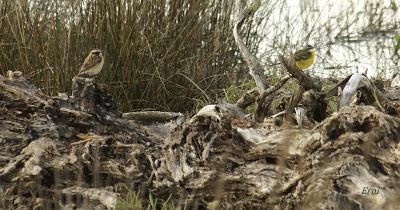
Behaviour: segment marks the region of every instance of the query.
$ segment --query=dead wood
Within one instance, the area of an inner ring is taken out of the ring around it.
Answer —
[[[393,75],[391,83],[391,87],[400,87],[400,71],[397,72]]]
[[[356,73],[351,76],[349,80],[344,87],[343,90],[339,105],[341,107],[349,105],[352,103],[357,104],[361,103],[375,105],[383,111],[383,105],[387,104],[389,100],[379,89],[377,89],[373,82],[372,82],[365,76],[361,74]]]
[[[270,87],[266,90],[262,91],[261,95],[257,98],[256,109],[255,119],[258,123],[259,122],[263,121],[266,116],[267,116],[269,111],[270,111],[270,107],[274,98],[276,97],[276,91],[278,91],[290,78],[290,76],[285,76],[276,84],[274,86]]]
[[[254,88],[248,91],[236,102],[236,106],[241,107],[239,108],[245,109],[256,101],[256,99],[259,95],[259,91],[258,93],[257,88]]]
[[[251,54],[249,50],[246,46],[240,34],[240,30],[245,20],[257,11],[260,6],[261,2],[260,0],[255,0],[250,4],[246,5],[246,2],[241,0],[236,0],[235,7],[235,20],[233,30],[233,34],[237,46],[249,68],[249,73],[253,78],[256,84],[259,97],[255,100],[257,105],[256,112],[254,118],[257,122],[261,122],[267,116],[271,103],[271,99],[276,91],[283,86],[283,84],[290,78],[285,78],[281,80],[278,84],[271,88],[268,87],[270,86],[267,82],[266,78],[267,78],[264,74],[264,70],[260,62],[256,58],[255,56]],[[245,95],[242,99],[238,101],[237,105],[241,108],[245,108],[251,104],[252,98],[249,94],[245,94]]]
[[[169,112],[151,111],[142,111],[138,112],[133,112],[125,113],[121,116],[125,119],[129,120],[133,120],[146,123],[166,122],[180,118],[184,117],[182,113]]]
[[[260,94],[269,86],[267,82],[266,77],[264,74],[264,70],[260,62],[256,58],[255,56],[251,54],[249,50],[246,46],[240,34],[240,30],[243,23],[249,14],[245,13],[245,3],[241,0],[236,0],[235,9],[235,21],[233,29],[233,34],[236,43],[241,53],[243,58],[247,64],[249,68],[250,75],[252,76],[256,83],[257,89]],[[252,9],[253,12],[258,9],[257,7]]]
[[[275,85],[270,87],[266,90],[262,91],[261,95],[258,93],[256,88],[246,92],[236,103],[236,107],[237,106],[242,109],[246,109],[249,106],[255,102],[257,102],[256,105],[256,109],[255,120],[258,122],[262,121],[268,114],[269,110],[270,111],[269,107],[273,101],[272,99],[277,96],[276,95],[275,93],[290,79],[290,76],[285,76],[276,84]]]
[[[0,190],[2,199],[1,204],[9,209],[59,209],[63,206],[69,206],[73,208],[89,208],[86,204],[92,204],[90,208],[94,207],[96,202],[104,209],[115,204],[115,202],[104,203],[106,199],[100,191],[102,187],[123,185],[140,187],[151,175],[150,165],[145,155],[153,155],[153,151],[161,140],[146,133],[139,125],[120,119],[120,114],[110,96],[100,91],[91,80],[80,80],[77,88],[74,97],[48,97],[22,77],[16,77],[10,73],[8,78],[0,77],[0,156],[3,157],[0,162]],[[111,193],[119,194],[119,190],[113,189]]]
[[[286,121],[290,122],[294,122],[294,118],[293,114],[295,110],[295,108],[298,104],[300,102],[301,98],[302,97],[305,90],[303,86],[301,86],[296,90],[292,96],[286,109],[285,117]]]
[[[294,57],[295,56],[291,55],[287,58],[286,58],[282,55],[281,54],[280,59],[281,63],[288,73],[298,80],[300,86],[304,87],[305,90],[314,89],[318,90],[319,92],[321,89],[321,85],[313,81],[313,79],[303,71],[298,68],[295,64]]]
[[[103,91],[100,88],[94,81],[94,78],[88,78],[82,77],[76,76],[78,77],[73,78],[72,91],[72,99],[74,99],[74,106],[80,110],[90,113],[99,117],[106,117],[111,114],[115,117],[120,117],[121,115],[117,109],[116,105],[113,101],[111,95],[107,94]]]
[[[340,94],[338,93],[339,87],[342,91],[348,81],[351,77],[353,75],[349,75],[333,87],[328,90],[329,91],[324,92],[325,97],[328,98],[335,96],[337,96]]]
[[[292,123],[297,122],[298,125],[302,124],[302,121],[320,121],[325,118],[326,110],[326,103],[323,96],[319,93],[322,89],[321,84],[316,82],[307,74],[302,71],[295,65],[294,57],[291,53],[287,58],[282,55],[280,56],[280,60],[283,66],[289,74],[293,77],[298,80],[299,87],[292,96],[292,97],[286,109],[285,120]],[[300,103],[300,100],[306,96],[315,96],[307,98],[309,100],[308,104]],[[311,106],[307,106],[311,104],[315,104]],[[314,105],[318,104],[317,106]]]
[[[172,134],[167,140],[166,155],[157,171],[158,177],[157,185],[162,188],[175,188],[177,195],[196,200],[207,197],[207,201],[214,205],[218,203],[220,209],[237,207],[252,208],[264,208],[268,207],[280,209],[290,208],[299,209],[325,208],[342,209],[349,206],[357,209],[382,208],[394,209],[393,202],[399,192],[390,186],[399,182],[399,169],[398,164],[393,165],[397,157],[397,147],[400,137],[400,119],[385,114],[369,106],[345,107],[334,116],[329,118],[312,130],[285,129],[269,124],[250,124],[233,115],[218,114],[218,119],[211,114],[194,116],[189,124],[184,124],[182,129]],[[362,195],[365,188],[380,189],[381,195]],[[213,192],[223,193],[217,196]]]
[[[154,134],[152,129],[121,118],[111,99],[90,81],[82,80],[82,91],[95,91],[87,94],[79,91],[72,97],[48,97],[22,77],[13,76],[8,78],[0,77],[0,168],[0,206],[9,209],[101,209],[114,208],[117,197],[126,194],[125,188],[142,192],[145,199],[150,191],[158,199],[165,199],[171,195],[175,201],[185,203],[190,208],[206,208],[229,209],[233,208],[252,209],[397,209],[399,200],[400,170],[398,158],[400,137],[400,119],[398,115],[388,115],[371,106],[345,106],[338,112],[315,125],[313,129],[303,129],[285,124],[279,125],[268,119],[260,123],[247,119],[243,110],[237,106],[228,104],[208,105],[189,120],[172,125],[165,134]],[[313,107],[306,97],[318,97],[318,91],[310,90],[304,93],[300,103]],[[399,112],[400,106],[393,106]]]

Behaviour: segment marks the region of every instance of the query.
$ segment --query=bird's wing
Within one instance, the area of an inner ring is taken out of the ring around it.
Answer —
[[[91,55],[88,56],[85,60],[82,66],[81,67],[80,72],[82,72],[86,70],[91,68],[101,62],[102,58],[101,56],[96,56],[91,54]]]
[[[295,61],[304,60],[310,58],[311,54],[311,52],[305,49],[300,50],[296,51],[294,55],[295,57]]]

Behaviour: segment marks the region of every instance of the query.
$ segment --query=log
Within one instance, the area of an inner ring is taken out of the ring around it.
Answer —
[[[176,192],[180,196],[190,196],[190,200],[194,200],[209,197],[207,201],[212,204],[219,203],[219,208],[235,207],[241,206],[247,208],[263,208],[267,206],[279,209],[295,206],[299,209],[306,209],[314,207],[340,209],[347,206],[358,208],[394,208],[393,199],[397,198],[397,191],[390,186],[398,181],[399,164],[393,165],[397,160],[396,150],[387,145],[396,145],[400,136],[398,129],[400,119],[387,115],[369,106],[359,106],[357,107],[345,107],[338,113],[318,125],[317,129],[309,130],[247,127],[246,125],[237,123],[234,116],[226,116],[218,119],[211,116],[198,116],[192,119],[192,123],[185,126],[178,136],[168,139],[168,145],[165,149],[166,156],[158,170],[158,186],[167,188],[177,182],[181,183]],[[382,194],[374,195],[367,195],[366,189],[379,189]],[[223,201],[213,199],[222,199],[209,193],[216,191],[223,193]],[[219,123],[225,119],[232,123],[226,124]],[[203,130],[202,127],[206,127],[211,130]],[[187,192],[198,192],[193,195]],[[221,170],[220,165],[226,166]],[[223,189],[214,189],[218,186]]]
[[[151,167],[145,155],[160,156],[150,151],[162,141],[155,136],[148,136],[143,128],[133,122],[122,120],[111,97],[100,90],[92,80],[79,80],[81,88],[74,89],[75,93],[74,97],[50,97],[45,95],[21,75],[10,72],[7,77],[0,77],[0,157],[0,192],[1,196],[0,207],[6,209],[40,209],[69,207],[74,208],[87,208],[86,204],[93,203],[97,199],[99,208],[112,208],[116,203],[106,201],[101,189],[108,186],[117,186],[123,184],[132,187],[139,187],[148,180],[151,175]],[[120,191],[113,189],[112,192],[115,199]]]
[[[185,116],[181,113],[171,112],[150,111],[142,111],[138,112],[134,112],[124,113],[121,117],[128,120],[133,120],[147,123],[166,122],[180,118],[184,117]]]
[[[179,207],[192,209],[201,208],[285,209],[289,208],[302,209],[396,209],[399,204],[399,181],[400,167],[398,159],[398,146],[400,138],[400,115],[387,115],[374,107],[357,105],[344,107],[310,129],[287,125],[279,125],[267,120],[260,123],[248,119],[245,113],[235,105],[225,104],[208,105],[191,118],[170,129],[165,137],[151,134],[143,125],[125,120],[106,104],[107,94],[93,87],[95,98],[78,98],[89,94],[78,94],[66,97],[48,97],[22,77],[12,77],[0,77],[0,165],[0,207],[6,209],[59,209],[63,208],[86,209],[112,209],[126,196],[127,190],[139,192],[138,197],[147,206],[150,193],[162,203],[168,199]],[[96,86],[95,82],[83,80],[83,87],[90,85]],[[81,106],[84,100],[95,106]],[[400,106],[394,106],[399,114]]]

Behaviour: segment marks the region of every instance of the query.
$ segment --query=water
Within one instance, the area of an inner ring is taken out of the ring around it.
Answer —
[[[395,53],[396,40],[395,35],[400,33],[400,1],[388,0],[316,0],[294,0],[282,1],[277,0],[273,1],[263,1],[263,7],[256,13],[255,22],[260,21],[262,43],[257,56],[266,65],[278,62],[278,55],[284,51],[291,51],[303,47],[307,44],[311,44],[317,48],[317,56],[315,64],[310,73],[322,77],[343,77],[354,72],[367,72],[367,76],[390,79],[394,72],[399,71],[399,55]]]

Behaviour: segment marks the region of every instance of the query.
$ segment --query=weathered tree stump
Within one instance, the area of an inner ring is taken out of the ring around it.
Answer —
[[[131,188],[139,188],[151,177],[151,168],[147,156],[153,154],[160,141],[157,137],[151,136],[140,126],[132,122],[128,122],[119,118],[120,114],[110,96],[100,91],[91,80],[79,80],[78,86],[74,87],[74,97],[47,97],[38,89],[22,77],[10,72],[6,78],[0,76],[0,208],[9,209],[59,209],[63,206],[84,209],[103,208],[115,206],[118,194],[125,191],[120,186],[125,185]]]
[[[73,101],[75,105],[79,110],[90,113],[95,114],[99,116],[105,116],[111,114],[115,117],[119,117],[123,115],[118,111],[118,108],[112,99],[112,96],[102,91],[99,87],[94,81],[94,78],[87,78],[78,76],[73,79],[72,90],[72,95]]]

